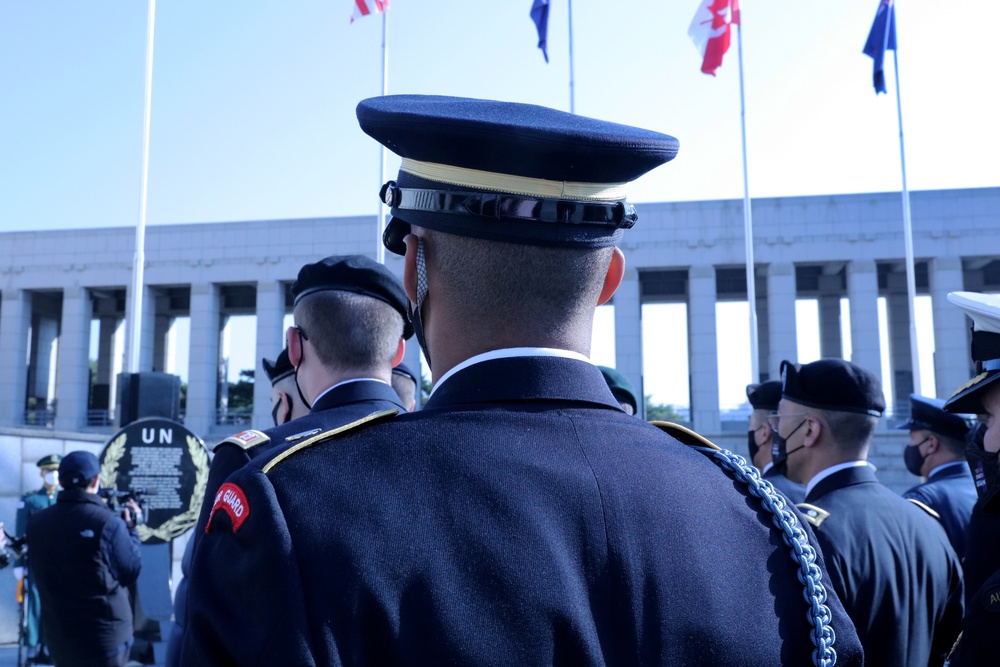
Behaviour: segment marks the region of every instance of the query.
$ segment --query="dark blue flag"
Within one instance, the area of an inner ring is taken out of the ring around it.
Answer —
[[[547,28],[549,9],[549,0],[533,0],[533,4],[530,12],[530,16],[537,28],[539,37],[538,46],[542,51],[546,62],[548,64],[547,45]]]
[[[863,52],[874,59],[874,85],[877,94],[886,92],[884,73],[884,63],[886,50],[895,50],[896,46],[894,19],[894,7],[893,0],[881,0]]]

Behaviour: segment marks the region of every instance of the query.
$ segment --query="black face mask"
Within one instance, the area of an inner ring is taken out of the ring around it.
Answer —
[[[781,436],[776,428],[772,430],[772,459],[774,468],[780,475],[787,475],[787,460],[790,454],[800,450],[804,447],[804,444],[790,451],[787,450],[787,438],[791,437],[806,421],[805,419],[790,432],[787,436]]]
[[[922,470],[926,457],[920,453],[919,448],[930,439],[926,438],[918,444],[912,446],[908,444],[904,447],[904,462],[908,471],[912,474],[918,476],[922,476]]]
[[[291,397],[282,393],[281,396],[285,397],[286,402],[289,406],[286,410],[281,421],[278,420],[278,412],[281,407],[281,401],[276,402],[272,410],[272,419],[275,426],[279,426],[291,420]]]
[[[759,450],[759,446],[755,443],[755,436],[756,430],[748,430],[748,447],[750,462],[751,466]]]
[[[966,454],[983,510],[990,513],[1000,515],[1000,460],[997,453],[992,453],[985,450],[983,446],[983,438],[987,428],[983,423],[972,434],[967,441]]]

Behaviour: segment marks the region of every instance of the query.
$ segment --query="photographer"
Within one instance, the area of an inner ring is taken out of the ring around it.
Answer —
[[[136,520],[141,514],[137,505],[131,500],[118,516],[98,496],[100,466],[97,457],[87,451],[75,451],[65,456],[58,469],[62,488],[54,506],[31,517],[27,532],[32,561],[32,573],[42,601],[42,622],[51,655],[58,667],[119,667],[126,664],[132,642],[133,620],[127,587],[137,579],[141,566]]]

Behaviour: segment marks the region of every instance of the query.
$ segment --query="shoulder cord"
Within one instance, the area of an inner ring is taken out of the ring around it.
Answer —
[[[835,632],[830,625],[832,614],[826,605],[827,593],[822,580],[822,572],[816,563],[817,557],[815,549],[810,543],[798,519],[788,507],[784,498],[776,491],[771,483],[761,478],[757,470],[749,466],[742,457],[727,450],[691,445],[695,449],[709,457],[722,468],[733,473],[736,478],[747,485],[751,494],[760,499],[764,507],[772,516],[772,522],[781,532],[785,544],[791,548],[791,557],[799,567],[798,578],[804,587],[803,596],[809,607],[807,617],[814,628],[810,631],[810,638],[815,648],[812,653],[813,664],[817,667],[833,667],[838,657],[834,648]]]

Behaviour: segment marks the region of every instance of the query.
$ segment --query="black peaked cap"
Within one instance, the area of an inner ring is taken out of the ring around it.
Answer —
[[[896,428],[902,430],[927,430],[945,436],[964,439],[969,431],[969,421],[962,416],[944,411],[944,401],[915,394],[910,394],[911,414],[910,420]]]

